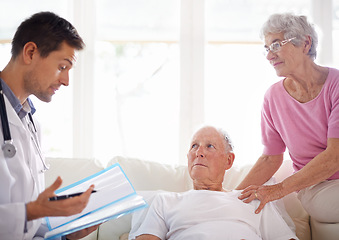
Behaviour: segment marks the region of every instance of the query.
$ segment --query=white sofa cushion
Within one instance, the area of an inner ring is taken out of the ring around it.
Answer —
[[[186,191],[192,188],[192,183],[187,170],[186,166],[178,165],[180,166],[175,166],[148,161],[144,161],[139,159],[133,158],[127,158],[118,156],[109,161],[108,166],[113,165],[111,164],[119,163],[134,187],[136,191],[164,190],[168,191],[179,192]]]
[[[50,165],[50,169],[46,173],[46,180],[45,178],[46,187],[50,186],[56,179],[59,175],[63,180],[61,188],[78,181],[82,179],[98,172],[104,169],[104,167],[98,160],[94,159],[69,158],[68,158],[46,158],[46,162]]]

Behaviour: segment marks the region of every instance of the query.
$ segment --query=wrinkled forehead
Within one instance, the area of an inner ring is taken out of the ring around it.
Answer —
[[[223,138],[221,133],[214,128],[212,127],[206,127],[202,128],[195,133],[192,138],[192,142],[197,142],[195,141],[204,142],[208,142],[223,143]]]

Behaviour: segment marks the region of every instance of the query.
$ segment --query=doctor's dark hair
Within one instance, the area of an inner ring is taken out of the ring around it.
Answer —
[[[66,20],[51,12],[40,12],[33,15],[21,23],[16,32],[12,41],[12,58],[15,59],[21,52],[25,44],[29,42],[34,42],[37,46],[41,57],[46,57],[53,51],[59,50],[63,41],[67,42],[66,43],[77,50],[82,50],[85,45],[82,39],[73,25]]]

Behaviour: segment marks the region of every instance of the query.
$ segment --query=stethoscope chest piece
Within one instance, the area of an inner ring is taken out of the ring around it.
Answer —
[[[5,141],[3,145],[2,144],[2,149],[5,157],[10,158],[14,157],[16,153],[16,148],[13,144],[11,140],[9,141]]]
[[[5,157],[10,158],[14,157],[14,156],[16,153],[16,148],[13,144],[13,141],[11,137],[8,120],[6,109],[5,102],[3,94],[2,85],[0,80],[0,115],[2,127],[3,132],[4,142],[1,148],[2,148]]]
[[[0,81],[0,116],[2,128],[3,132],[4,142],[1,147],[5,157],[9,158],[13,158],[15,155],[17,150],[14,144],[13,145],[13,140],[11,137],[8,119],[7,115],[5,102],[3,94],[1,80]],[[41,159],[42,163],[44,167],[43,172],[49,169],[49,167],[45,162],[44,158],[42,155],[38,141],[36,134],[37,134],[37,131],[35,127],[31,113],[29,112],[28,114],[29,118],[28,127],[32,134],[32,138]]]

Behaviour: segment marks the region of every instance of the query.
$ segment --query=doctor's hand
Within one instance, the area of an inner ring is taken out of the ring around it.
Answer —
[[[259,206],[255,211],[256,214],[260,213],[260,212],[268,202],[272,201],[277,200],[285,196],[283,193],[282,189],[282,185],[280,182],[279,184],[269,185],[264,185],[260,186],[252,185],[246,188],[242,191],[240,196],[238,198],[244,202],[245,203],[249,203],[254,200],[257,199],[261,202]]]
[[[43,217],[50,216],[69,216],[80,213],[87,205],[88,201],[93,189],[94,189],[94,185],[91,185],[84,193],[79,196],[63,200],[53,201],[49,201],[49,198],[55,196],[54,192],[62,185],[62,180],[59,176],[54,183],[39,195],[36,201],[33,201],[26,204],[27,220],[31,220]]]

